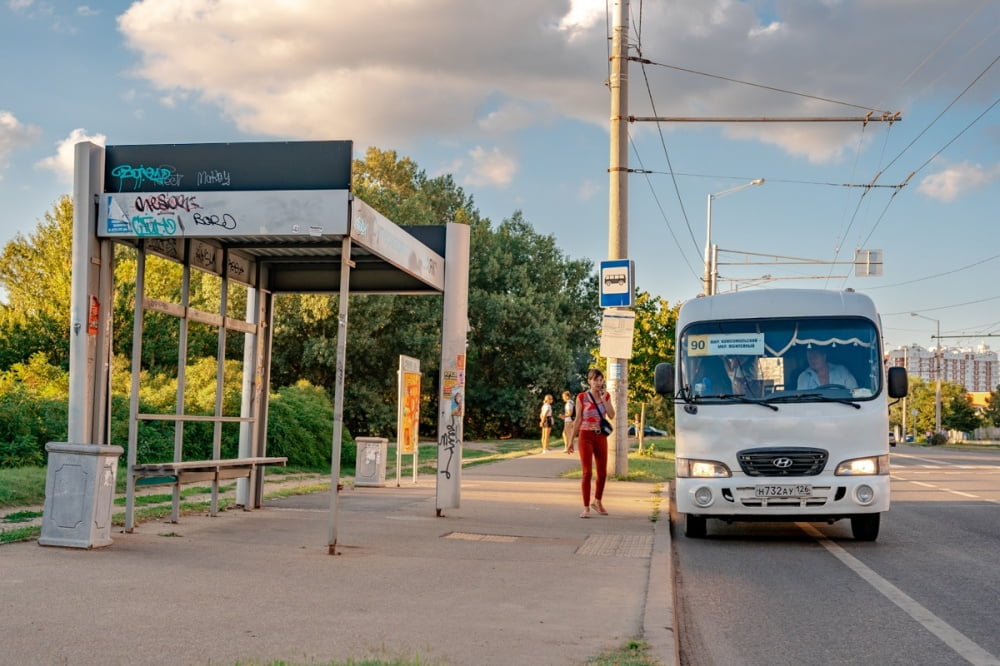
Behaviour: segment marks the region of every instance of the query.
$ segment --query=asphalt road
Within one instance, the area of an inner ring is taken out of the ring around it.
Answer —
[[[712,664],[1000,664],[1000,634],[997,622],[1000,599],[1000,451],[974,452],[898,445],[892,452],[893,503],[875,543],[854,542],[847,520],[831,525],[767,523],[740,523],[730,526],[710,520],[708,539],[688,539],[678,534],[674,540],[677,584],[677,611],[681,664],[696,666]]]

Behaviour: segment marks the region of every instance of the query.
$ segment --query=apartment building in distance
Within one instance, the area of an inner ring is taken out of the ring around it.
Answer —
[[[997,352],[991,351],[988,345],[982,343],[976,348],[943,347],[941,351],[941,380],[961,385],[970,393],[995,391],[1000,381],[1000,365]],[[935,348],[928,349],[916,344],[894,349],[889,352],[889,365],[905,367],[909,375],[919,377],[928,382],[937,380]]]

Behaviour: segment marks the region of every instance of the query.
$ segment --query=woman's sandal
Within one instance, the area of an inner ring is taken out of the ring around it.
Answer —
[[[591,508],[592,508],[601,515],[608,515],[608,513],[603,506],[600,500],[596,500],[591,504]]]
[[[582,518],[587,519],[591,517],[590,515],[590,511],[589,507],[583,510],[579,517]]]

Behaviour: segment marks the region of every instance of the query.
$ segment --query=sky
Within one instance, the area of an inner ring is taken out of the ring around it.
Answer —
[[[720,248],[718,292],[783,287],[853,289],[870,294],[881,312],[887,345],[933,345],[938,325],[946,346],[1000,346],[987,336],[1000,334],[1000,1],[985,0],[629,0],[629,54],[646,62],[628,62],[627,114],[647,118],[695,119],[628,122],[627,257],[635,262],[637,288],[675,304],[701,292],[710,200],[712,241]],[[612,8],[624,0],[166,0],[66,2],[55,0],[0,0],[0,245],[31,235],[62,194],[72,194],[72,146],[85,140],[104,145],[352,139],[357,158],[371,145],[411,159],[430,177],[450,174],[494,225],[519,211],[538,233],[553,236],[567,257],[600,263],[609,256],[610,90],[608,84]],[[857,249],[881,251],[884,262],[879,276],[856,276],[853,263]],[[824,121],[787,119],[856,118],[899,113],[898,122]],[[704,122],[718,117],[786,119],[782,122]]]

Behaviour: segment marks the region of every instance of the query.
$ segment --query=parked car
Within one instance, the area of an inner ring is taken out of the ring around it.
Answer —
[[[894,447],[897,443],[896,434],[892,431],[888,432],[889,438],[889,445]]]
[[[644,425],[643,432],[644,437],[663,437],[668,436],[666,432],[657,428],[648,425]],[[636,428],[634,425],[630,425],[628,431],[629,437],[636,437]]]

